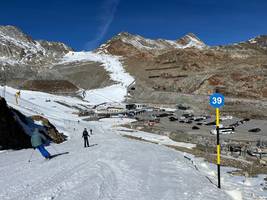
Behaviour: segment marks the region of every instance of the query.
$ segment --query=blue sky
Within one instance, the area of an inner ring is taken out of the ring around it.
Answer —
[[[35,39],[43,39],[63,42],[78,50],[93,49],[110,38],[114,35],[122,31],[138,34],[150,38],[157,38],[176,39],[189,32],[193,32],[208,45],[215,45],[226,44],[246,40],[257,35],[267,34],[267,0],[165,0],[161,1],[151,0],[47,0],[2,0],[0,8],[0,25],[6,25],[8,24],[17,26]]]

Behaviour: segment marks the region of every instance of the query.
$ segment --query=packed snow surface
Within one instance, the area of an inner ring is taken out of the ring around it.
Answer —
[[[129,129],[125,128],[121,129],[122,128],[118,128],[116,129],[118,133],[124,136],[131,136],[147,141],[156,143],[161,145],[165,145],[182,147],[191,149],[197,145],[194,144],[187,143],[181,142],[176,142],[172,140],[167,136],[163,135],[158,135],[141,131],[136,131]]]
[[[17,151],[3,151],[0,155],[0,200],[7,200],[44,200],[53,199],[68,200],[91,199],[108,200],[112,199],[131,200],[144,200],[205,199],[222,199],[226,200],[242,193],[242,199],[264,199],[267,194],[260,190],[260,179],[253,183],[250,179],[250,184],[244,184],[244,178],[233,178],[222,169],[222,191],[216,188],[216,166],[205,162],[201,159],[192,157],[192,162],[185,158],[183,153],[175,151],[164,146],[122,138],[118,132],[119,124],[128,123],[128,119],[104,119],[98,122],[86,122],[73,113],[78,112],[71,105],[88,106],[88,103],[75,98],[58,96],[39,92],[21,91],[21,98],[16,106],[14,94],[16,90],[8,87],[5,96],[9,105],[28,115],[40,114],[46,117],[61,131],[70,136],[68,141],[58,145],[53,144],[47,148],[53,154],[69,152],[69,154],[59,156],[49,161],[44,160],[37,151],[30,149],[25,149]],[[91,147],[83,149],[82,132],[85,127],[94,131],[89,140]],[[64,106],[56,102],[63,102],[70,106]],[[0,87],[0,95],[3,91],[3,87]],[[33,151],[31,162],[28,161]]]
[[[123,102],[127,92],[126,87],[121,84],[117,84],[113,85],[98,89],[88,90],[86,91],[86,95],[85,100],[86,100],[94,104],[100,104],[106,102],[110,103]]]

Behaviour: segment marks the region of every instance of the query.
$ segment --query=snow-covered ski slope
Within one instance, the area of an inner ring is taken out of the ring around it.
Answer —
[[[127,93],[127,87],[135,80],[130,74],[126,72],[120,60],[121,58],[117,56],[110,55],[101,53],[96,53],[88,51],[89,52],[83,51],[85,52],[70,52],[64,56],[61,62],[63,64],[75,62],[86,62],[90,61],[102,63],[103,67],[110,75],[110,79],[116,82],[114,85],[99,89],[91,90],[86,91],[86,95],[85,99],[93,103],[97,104],[107,102],[122,102]]]
[[[161,145],[130,140],[121,136],[123,128],[118,126],[123,123],[128,123],[128,119],[107,119],[97,122],[88,122],[84,121],[76,115],[77,111],[73,106],[77,106],[82,108],[89,107],[91,103],[98,104],[104,102],[123,102],[127,87],[134,79],[125,72],[122,65],[117,57],[89,52],[71,52],[65,56],[62,62],[90,61],[101,62],[106,70],[110,72],[111,79],[119,83],[108,87],[86,92],[86,98],[90,103],[71,97],[66,97],[31,91],[21,91],[21,97],[17,106],[15,102],[15,89],[8,87],[5,96],[9,105],[28,115],[42,115],[47,118],[61,131],[70,137],[65,143],[48,147],[49,151],[53,154],[69,152],[69,154],[59,156],[49,161],[45,161],[36,150],[29,164],[28,160],[32,152],[32,148],[18,151],[0,151],[0,200],[50,200],[54,199],[65,200],[83,200],[87,199],[98,200],[152,200],[219,199],[233,199],[237,200],[244,199],[264,199],[267,195],[262,189],[263,178],[245,180],[243,177],[232,177],[226,173],[226,168],[222,168],[222,191],[216,188],[216,166],[205,162],[201,159],[192,157],[193,162],[185,159],[183,153],[175,151],[164,146],[164,144],[181,145],[167,139],[152,134],[141,132],[135,132],[131,134],[152,141],[158,141]],[[94,131],[90,139],[90,148],[83,149],[82,132],[85,127]],[[3,87],[0,87],[0,94],[3,94]],[[193,147],[189,143],[188,148]]]
[[[90,199],[95,200],[142,200],[207,199],[264,199],[264,191],[259,190],[261,182],[258,180],[243,182],[243,178],[234,178],[228,175],[223,167],[222,190],[216,188],[216,166],[206,163],[200,159],[193,159],[195,164],[185,159],[183,153],[175,151],[164,146],[126,139],[120,136],[118,132],[118,125],[127,121],[119,119],[106,119],[99,122],[89,122],[83,121],[74,114],[75,109],[66,107],[55,102],[56,101],[64,102],[70,105],[87,105],[88,103],[75,98],[57,96],[38,92],[26,91],[21,91],[21,98],[18,105],[15,104],[15,90],[7,88],[6,96],[8,104],[20,110],[25,114],[32,115],[40,113],[51,120],[60,130],[71,137],[66,143],[47,147],[52,154],[69,152],[69,154],[59,156],[49,161],[45,161],[36,150],[33,155],[32,162],[27,162],[33,149],[27,149],[16,151],[5,151],[0,153],[0,200],[11,199],[18,200],[46,200],[50,199],[69,200]],[[90,148],[83,148],[82,133],[84,127],[93,129],[93,134],[90,139]],[[0,94],[2,94],[3,87],[0,87]]]

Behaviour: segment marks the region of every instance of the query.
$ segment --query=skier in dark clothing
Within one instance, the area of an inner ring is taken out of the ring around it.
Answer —
[[[34,149],[37,148],[39,150],[43,157],[47,158],[45,159],[50,159],[51,157],[50,153],[45,149],[45,145],[48,145],[50,141],[42,134],[38,132],[40,131],[36,128],[33,133],[31,137],[31,143]]]
[[[92,130],[91,128],[90,130],[90,134],[93,135]]]
[[[88,137],[90,137],[90,135],[88,133],[87,129],[85,128],[83,132],[83,136],[82,136],[84,139],[84,145],[85,149],[87,147],[89,147],[89,142]]]

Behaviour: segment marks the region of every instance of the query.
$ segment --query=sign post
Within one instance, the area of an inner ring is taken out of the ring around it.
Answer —
[[[217,166],[218,184],[218,188],[221,188],[220,177],[220,155],[221,151],[220,144],[220,137],[219,133],[220,127],[220,112],[219,108],[223,106],[224,104],[224,96],[222,94],[218,93],[215,93],[210,96],[210,105],[216,109],[216,123],[217,141]]]

